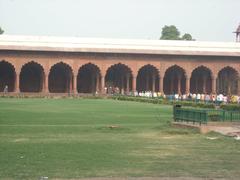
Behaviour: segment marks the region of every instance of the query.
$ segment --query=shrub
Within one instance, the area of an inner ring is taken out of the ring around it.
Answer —
[[[217,113],[210,113],[212,114],[208,114],[209,120],[212,121],[220,121],[221,119],[221,115]]]
[[[194,107],[199,108],[205,108],[210,109],[215,108],[215,105],[212,103],[198,103],[190,101],[177,101],[172,103],[175,105],[178,104],[182,106]]]
[[[220,107],[221,109],[229,111],[240,111],[240,105],[236,104],[222,104]]]

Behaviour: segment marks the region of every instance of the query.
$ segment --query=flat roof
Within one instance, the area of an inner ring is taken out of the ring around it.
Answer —
[[[240,57],[240,43],[234,42],[212,42],[190,41],[161,40],[120,39],[94,38],[63,37],[33,36],[4,35],[0,35],[0,50],[34,51],[74,52],[106,53],[117,53],[140,54],[144,54],[185,55],[217,56],[235,56]]]

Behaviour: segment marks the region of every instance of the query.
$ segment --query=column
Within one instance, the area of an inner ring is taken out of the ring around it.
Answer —
[[[216,77],[214,76],[212,76],[212,94],[216,94]]]
[[[20,77],[20,73],[16,73],[15,84],[15,93],[19,93],[20,92],[19,85]]]
[[[146,77],[146,91],[149,91],[149,76],[147,72]]]
[[[48,83],[48,79],[49,75],[48,73],[45,74],[44,87],[44,93],[49,93]]]
[[[240,96],[240,79],[238,79],[238,84],[237,89],[238,87],[237,91],[239,96]]]
[[[135,92],[136,90],[136,76],[133,75],[132,82],[132,91]]]
[[[68,79],[70,79],[69,84],[69,92],[72,93],[73,93],[73,74],[70,74],[70,78]]]
[[[181,76],[178,76],[178,92],[177,90],[178,94],[181,94]]]
[[[164,94],[163,90],[163,86],[164,82],[163,84],[163,78],[161,77],[159,77],[159,90],[162,95]]]
[[[170,78],[170,93],[173,94],[175,93],[173,92],[174,90],[174,77],[172,75]]]
[[[101,77],[101,93],[103,94],[107,93],[105,91],[105,76],[103,74]]]
[[[130,75],[128,73],[126,76],[126,92],[129,93],[129,84],[130,80],[128,79],[130,79]]]
[[[96,92],[96,88],[95,85],[96,85],[95,81],[95,77],[92,73],[91,78],[91,89],[92,93],[95,93]]]
[[[121,79],[121,90],[120,88],[121,94],[124,94],[124,76],[122,74]]]
[[[195,92],[196,94],[199,93],[198,88],[198,78],[196,76],[195,81]]]
[[[190,78],[188,77],[186,77],[186,89],[185,93],[188,94],[190,93]]]
[[[77,94],[77,75],[75,74],[73,74],[73,94]]]
[[[96,92],[99,92],[99,75],[100,74],[96,73]]]
[[[156,78],[154,74],[153,73],[152,80],[152,92],[153,92],[157,91],[155,89],[155,82]]]
[[[227,83],[227,95],[231,95],[231,88],[232,84],[231,81],[226,81]]]
[[[206,94],[206,88],[207,76],[203,76],[203,93]]]

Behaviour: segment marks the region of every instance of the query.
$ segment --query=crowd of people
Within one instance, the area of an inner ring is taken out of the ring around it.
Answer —
[[[225,103],[239,103],[240,105],[240,96],[236,95],[232,95],[216,94],[202,94],[198,93],[198,94],[193,93],[187,94],[179,94],[165,95],[159,92],[156,92],[147,91],[143,92],[135,92],[130,95],[144,97],[154,97],[165,98],[169,100],[176,100],[176,101],[180,100],[187,101],[206,102],[210,102]]]

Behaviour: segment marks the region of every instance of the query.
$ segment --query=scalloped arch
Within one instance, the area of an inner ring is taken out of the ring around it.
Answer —
[[[89,63],[84,64],[79,67],[77,72],[79,73],[79,71],[80,71],[87,66],[92,66],[96,68],[100,75],[102,74],[101,71],[101,70],[98,65],[97,65],[93,63],[89,62]]]
[[[45,73],[45,70],[43,65],[42,64],[35,61],[29,61],[29,62],[22,64],[20,68],[20,72],[21,72],[23,68],[31,64],[35,64],[39,66],[40,66],[41,70]]]
[[[0,60],[0,63],[6,63],[10,65],[14,70],[15,74],[16,72],[16,66],[10,62],[5,60]]]
[[[175,64],[171,66],[170,66],[165,70],[164,77],[166,76],[166,72],[167,74],[169,70],[176,68],[182,70],[184,75],[186,76],[186,72],[188,72],[182,67],[179,65]]]
[[[113,64],[106,69],[106,75],[111,68],[121,65],[119,66],[121,66],[128,69],[132,76],[133,74],[133,72],[131,68],[127,65],[123,63],[116,63],[118,64]]]
[[[73,74],[73,69],[71,65],[68,63],[61,61],[62,62],[58,62],[50,66],[49,71],[50,73],[51,71],[55,66],[63,64],[61,65],[63,65],[69,68]]]
[[[201,68],[205,69],[205,70],[209,71],[211,76],[213,75],[213,71],[208,67],[204,65],[199,65],[201,66],[198,66],[193,69],[192,68],[191,75],[192,78],[193,73],[197,70]]]
[[[217,78],[219,75],[219,73],[226,69],[228,69],[233,70],[237,75],[239,79],[239,73],[237,69],[231,66],[226,66],[222,68],[217,71]]]
[[[158,68],[155,66],[151,64],[147,64],[142,66],[137,70],[137,76],[141,70],[145,68],[148,68],[149,67],[154,69],[154,71],[155,69],[158,74],[156,75],[160,76],[160,72]]]

